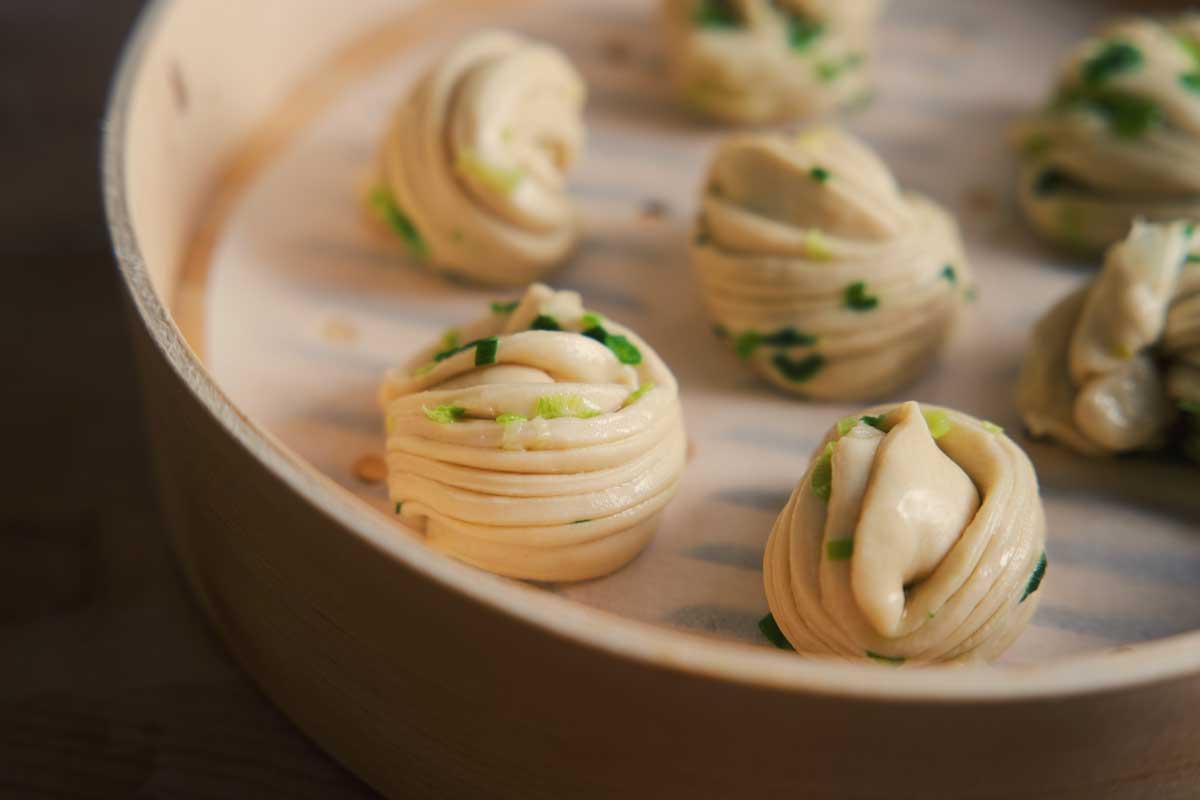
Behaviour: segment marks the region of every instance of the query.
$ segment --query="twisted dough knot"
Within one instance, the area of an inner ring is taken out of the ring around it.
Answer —
[[[908,402],[872,416],[843,420],[828,436],[773,527],[764,558],[764,582],[770,608],[780,629],[798,652],[874,658],[891,663],[989,659],[998,656],[1019,635],[1036,608],[1038,587],[1044,570],[1044,517],[1034,470],[1026,455],[995,426],[957,412]]]
[[[967,295],[970,274],[954,220],[926,198],[900,192],[886,166],[864,145],[843,132],[821,129],[790,138],[778,135],[741,135],[728,138],[721,146],[710,169],[691,257],[719,332],[732,336],[737,351],[776,385],[798,394],[821,399],[859,399],[886,394],[919,376],[943,344]]]
[[[1200,267],[1189,253],[1195,235],[1191,223],[1150,224],[1137,221],[1126,239],[1109,249],[1103,268],[1091,284],[1062,300],[1035,327],[1018,385],[1017,404],[1028,428],[1034,435],[1050,435],[1082,453],[1095,454],[1159,448],[1178,438],[1191,458],[1200,462]],[[1171,435],[1178,423],[1179,437]]]
[[[586,90],[581,78],[562,54],[551,47],[503,32],[484,32],[462,42],[431,68],[396,111],[381,151],[382,184],[371,197],[377,210],[402,238],[413,255],[443,270],[491,284],[524,285],[566,256],[577,236],[577,217],[566,190],[564,174],[580,150],[584,136],[581,114]]]
[[[738,122],[752,122],[822,114],[868,97],[871,79],[866,65],[882,3],[877,0],[664,0],[663,9],[673,79],[691,107],[707,115]]]
[[[1143,18],[1121,20],[1079,46],[1065,62],[1053,97],[1046,109],[1017,126],[1016,138],[1024,159],[1020,180],[1020,201],[1033,226],[1044,236],[1081,252],[1096,252],[1123,238],[1137,216],[1157,221],[1200,217],[1200,16],[1190,15],[1170,20]]]
[[[389,373],[380,391],[386,416],[389,493],[398,513],[421,526],[431,547],[489,571],[513,577],[549,581],[581,580],[610,573],[634,558],[654,535],[661,511],[674,494],[684,464],[685,440],[675,378],[654,351],[628,329],[582,310],[579,294],[533,285],[518,304],[494,304],[493,313],[416,356],[406,369]]]

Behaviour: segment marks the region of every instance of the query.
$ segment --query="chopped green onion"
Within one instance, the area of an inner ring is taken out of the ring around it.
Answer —
[[[886,415],[879,415],[875,416],[865,415],[861,417],[862,422],[882,432],[888,432],[885,422]]]
[[[834,446],[831,441],[826,446],[823,452],[817,459],[813,467],[810,482],[811,489],[816,496],[826,501],[830,499],[832,484],[832,458],[834,451]]]
[[[474,149],[469,147],[459,150],[455,164],[456,170],[461,174],[505,195],[510,194],[521,182],[524,176],[520,170],[500,166],[488,163],[479,158]]]
[[[1135,70],[1143,63],[1143,56],[1138,48],[1126,42],[1112,41],[1104,44],[1096,55],[1084,63],[1082,74],[1085,83],[1093,85],[1101,83],[1118,74]]]
[[[990,433],[995,434],[999,434],[1003,433],[1003,428],[1000,426],[988,420],[982,420],[981,424],[984,429]]]
[[[946,264],[943,268],[939,276],[952,285],[956,284],[958,279],[956,270],[954,266],[950,264]]]
[[[840,61],[830,61],[819,64],[816,69],[818,77],[822,82],[832,82],[846,72],[860,66],[865,61],[865,57],[860,53],[850,53]]]
[[[637,401],[648,392],[656,388],[655,382],[648,382],[643,384],[629,394],[623,403],[623,407],[628,407]]]
[[[788,44],[793,52],[803,52],[807,50],[823,35],[826,27],[819,21],[790,10],[787,14]]]
[[[1200,254],[1188,253],[1185,259],[1185,263],[1200,263]]]
[[[819,183],[825,183],[830,179],[831,175],[827,169],[819,166],[815,166],[810,171],[810,177],[815,181]]]
[[[807,257],[813,260],[820,261],[827,261],[832,260],[833,254],[823,233],[818,230],[808,230],[804,237],[804,243]]]
[[[622,364],[631,365],[637,365],[643,360],[639,349],[623,335],[609,333],[602,325],[595,325],[581,332],[582,334],[603,344],[610,349]]]
[[[399,235],[411,255],[420,260],[426,260],[429,255],[428,246],[410,218],[397,204],[391,191],[383,186],[377,186],[368,194],[368,203],[380,219]]]
[[[754,331],[747,331],[737,336],[734,341],[734,345],[735,351],[740,358],[749,358],[761,343],[762,335]]]
[[[498,337],[493,336],[481,340],[477,343],[475,351],[475,366],[483,366],[495,363],[498,347]]]
[[[444,332],[440,341],[440,349],[447,350],[457,348],[459,344],[460,331],[452,327]]]
[[[837,539],[826,542],[826,556],[831,561],[843,561],[848,560],[852,557],[854,549],[854,539]]]
[[[1179,82],[1184,88],[1194,93],[1200,93],[1200,72],[1184,73],[1179,76]]]
[[[541,314],[536,317],[531,325],[531,330],[561,331],[562,328],[554,317],[545,314]]]
[[[941,410],[922,411],[925,420],[934,439],[939,439],[951,430],[952,424],[946,412]]]
[[[772,347],[783,348],[802,346],[815,346],[818,342],[818,336],[799,331],[790,326],[761,337],[761,344]]]
[[[513,423],[518,423],[527,421],[527,418],[521,415],[513,413],[505,413],[496,417],[496,422],[503,425],[507,425]]]
[[[435,360],[419,367],[413,371],[413,377],[419,377],[424,376],[436,368],[439,362]]]
[[[595,417],[603,412],[592,403],[579,395],[571,394],[558,394],[539,397],[535,408],[534,416],[549,419],[568,417],[585,419]]]
[[[865,282],[859,281],[848,285],[844,292],[844,303],[847,308],[853,311],[860,312],[870,311],[879,305],[879,297],[867,294]]]
[[[501,314],[505,315],[513,313],[519,305],[519,299],[507,302],[499,301],[493,301],[491,304],[491,311],[496,314]]]
[[[773,366],[788,380],[798,383],[807,381],[814,377],[825,364],[825,357],[819,353],[813,353],[801,359],[794,361],[790,359],[783,353],[778,353],[772,360]]]
[[[927,614],[928,619],[934,619],[936,616],[937,612],[935,611],[928,611]]]
[[[785,650],[794,650],[778,625],[772,614],[769,613],[758,622],[759,629],[767,640],[777,648]]]
[[[400,514],[404,501],[399,501],[395,503],[394,509],[394,513],[398,515]]]
[[[865,654],[869,658],[878,662],[892,666],[899,666],[905,663],[906,659],[904,657],[890,656],[867,650]]]
[[[1086,88],[1076,88],[1065,91],[1057,101],[1058,106],[1064,108],[1083,108],[1104,118],[1118,137],[1130,139],[1138,138],[1153,126],[1162,122],[1163,116],[1161,107],[1151,99],[1119,90]]]
[[[444,405],[431,409],[423,406],[423,411],[426,417],[431,421],[441,424],[450,424],[462,419],[466,412],[464,408],[456,405]]]
[[[435,353],[434,358],[435,363],[443,361],[453,356],[471,349],[487,345],[491,342],[489,353],[485,346],[485,357],[490,357],[492,361],[480,361],[479,351],[476,355],[476,365],[493,363],[495,354],[497,337],[489,337],[485,339],[476,339],[459,346],[452,346],[447,349]],[[457,332],[455,332],[453,341],[457,341]],[[443,343],[447,342],[445,337]]]
[[[742,26],[742,21],[733,0],[700,0],[692,17],[693,24],[699,27],[710,28],[730,28]]]
[[[1047,567],[1047,559],[1044,552],[1038,562],[1024,590],[1019,602],[1023,602],[1032,594],[1037,591],[1044,577]]]
[[[604,319],[602,315],[592,312],[585,312],[581,318],[581,324],[584,330],[595,327],[602,326]]]
[[[859,418],[855,416],[851,416],[841,419],[837,424],[837,429],[839,436],[844,436],[858,424]]]

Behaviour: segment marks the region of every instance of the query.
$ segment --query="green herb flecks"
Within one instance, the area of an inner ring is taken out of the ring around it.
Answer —
[[[745,359],[751,356],[761,343],[763,337],[758,332],[752,331],[747,331],[737,336],[734,341],[734,347],[735,351],[739,357]]]
[[[891,666],[900,666],[904,664],[906,660],[904,657],[885,655],[869,650],[864,653],[867,657],[877,662]]]
[[[478,341],[475,347],[475,366],[485,366],[495,363],[498,347],[498,337],[493,336]]]
[[[819,353],[813,353],[797,360],[790,359],[783,353],[778,353],[772,360],[773,365],[783,377],[792,382],[797,383],[805,382],[813,378],[825,365],[826,358]]]
[[[429,254],[429,249],[424,239],[410,218],[397,204],[391,191],[383,186],[377,186],[368,194],[368,204],[378,217],[399,236],[412,256],[421,261],[427,260]]]
[[[1111,89],[1081,87],[1068,90],[1060,95],[1056,104],[1062,108],[1083,108],[1104,118],[1114,134],[1121,138],[1136,139],[1143,135],[1152,127],[1162,123],[1164,117],[1161,107],[1151,99],[1127,92]]]
[[[831,561],[844,561],[848,560],[852,557],[854,549],[854,539],[837,539],[826,542],[826,557]]]
[[[394,513],[397,515],[401,514],[402,507],[405,501],[399,501],[395,503],[394,509]]]
[[[839,420],[836,427],[839,437],[844,436],[850,432],[859,423],[859,418],[855,416],[850,416]]]
[[[816,66],[817,77],[823,82],[830,83],[838,79],[841,75],[862,65],[865,61],[865,57],[860,53],[850,53],[841,60],[824,62]]]
[[[869,415],[865,415],[861,417],[862,422],[882,432],[888,432],[885,422],[886,415],[879,415],[875,416]]]
[[[1047,559],[1044,552],[1038,562],[1024,590],[1019,602],[1023,602],[1032,594],[1037,591],[1044,577],[1047,567]]]
[[[708,28],[734,28],[742,26],[743,22],[741,17],[733,0],[698,0],[692,18],[693,24],[699,27]]]
[[[423,412],[427,419],[436,423],[443,424],[450,424],[458,421],[464,418],[466,412],[464,408],[456,405],[442,405],[431,409],[427,407],[423,407]]]
[[[954,266],[950,264],[946,264],[940,272],[940,277],[952,285],[957,284],[958,280],[957,272]]]
[[[834,445],[830,441],[814,464],[811,475],[810,484],[813,494],[823,500],[828,501],[831,495],[832,483],[832,459],[834,451]]]
[[[629,394],[622,404],[623,408],[631,405],[636,402],[648,392],[656,388],[655,382],[647,382]]]
[[[539,396],[535,409],[534,416],[546,419],[553,419],[566,417],[586,419],[601,415],[601,410],[582,396],[573,394],[559,394]]]
[[[952,424],[946,412],[942,410],[935,409],[922,412],[924,418],[934,439],[939,439],[951,430]]]
[[[609,348],[622,364],[631,365],[641,364],[642,356],[639,349],[623,335],[610,333],[601,325],[595,325],[582,332],[584,336],[594,339]]]
[[[1176,35],[1176,40],[1180,45],[1191,57],[1200,66],[1200,41],[1184,34]]]
[[[818,343],[818,337],[798,330],[789,326],[766,335],[761,338],[761,344],[768,347],[783,348],[813,346]]]
[[[476,354],[476,365],[492,363],[494,359],[498,340],[495,336],[482,339],[476,339],[459,346],[451,346],[434,354],[434,363],[443,361],[455,355],[483,345],[485,349],[484,358],[491,358],[491,361],[480,361],[480,355],[477,349]],[[447,345],[448,337],[443,337],[443,346]],[[457,334],[452,341],[457,341]]]
[[[513,313],[519,305],[519,300],[507,301],[509,302],[499,301],[493,301],[490,305],[492,313],[496,314],[505,315]]]
[[[581,318],[581,325],[585,330],[594,327],[603,325],[604,317],[598,313],[592,312],[585,312]]]
[[[1083,81],[1090,85],[1097,85],[1106,81],[1116,75],[1136,70],[1143,62],[1142,52],[1134,45],[1121,41],[1111,41],[1105,43],[1095,55],[1084,63],[1082,73]]]
[[[758,627],[760,631],[769,642],[779,649],[793,651],[794,649],[785,636],[779,626],[772,614],[769,613],[758,622]]]
[[[1200,72],[1193,72],[1181,74],[1178,79],[1181,86],[1191,92],[1200,94]]]
[[[825,183],[831,178],[831,173],[826,168],[819,166],[815,166],[809,172],[811,179],[818,183]]]
[[[528,421],[526,417],[522,415],[513,413],[504,413],[496,417],[495,421],[500,424],[506,425]]]
[[[789,10],[787,14],[787,30],[788,44],[792,51],[800,53],[808,50],[824,35],[825,27],[823,23],[805,15]]]
[[[865,312],[875,309],[879,304],[879,297],[868,294],[865,282],[859,281],[848,285],[844,292],[844,304],[846,308],[858,312]]]
[[[472,147],[459,150],[454,167],[460,174],[506,196],[516,189],[523,179],[523,173],[519,170],[488,163],[480,158]]]
[[[561,327],[555,318],[551,316],[543,314],[539,314],[533,321],[530,327],[531,330],[562,331]]]

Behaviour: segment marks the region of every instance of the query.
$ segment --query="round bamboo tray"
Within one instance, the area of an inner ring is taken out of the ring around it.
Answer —
[[[339,75],[369,69],[400,47],[417,47],[430,25],[498,7],[484,0],[425,3],[359,0],[352,7],[326,0],[259,0],[251,5],[162,0],[149,6],[133,35],[117,75],[106,125],[103,166],[108,217],[129,306],[161,489],[179,559],[197,595],[234,656],[281,708],[325,749],[386,795],[452,797],[760,796],[830,797],[1195,797],[1200,776],[1200,632],[1187,632],[1125,648],[995,668],[884,670],[876,666],[812,660],[651,624],[471,569],[431,552],[243,413],[202,360],[203,281],[188,272],[213,249],[236,189],[252,180],[258,162],[342,91]]]

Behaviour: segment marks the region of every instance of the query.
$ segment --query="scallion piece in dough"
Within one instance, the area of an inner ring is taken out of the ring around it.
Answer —
[[[1057,99],[1057,105],[1064,108],[1082,108],[1103,117],[1117,136],[1130,139],[1138,138],[1153,126],[1163,122],[1163,112],[1160,106],[1152,100],[1135,94],[1111,89],[1098,89],[1089,87],[1069,89]]]
[[[860,418],[853,416],[842,418],[837,424],[837,429],[839,436],[844,436],[858,424]]]
[[[1037,591],[1044,577],[1047,567],[1047,559],[1044,552],[1038,562],[1024,590],[1019,602],[1023,602],[1032,594]]]
[[[892,666],[899,666],[905,663],[906,659],[904,657],[890,656],[867,650],[865,653],[867,657],[880,663]]]
[[[865,415],[861,417],[862,422],[882,432],[887,432],[888,430],[885,424],[885,419],[886,415],[879,415],[875,416],[869,415]]]
[[[531,330],[561,331],[562,328],[554,317],[540,313],[534,320],[531,325]]]
[[[995,434],[999,434],[1003,433],[1003,428],[1000,426],[988,420],[982,420],[981,424],[984,429],[990,433]]]
[[[495,363],[498,347],[498,337],[493,336],[478,341],[475,347],[475,366],[483,366]]]
[[[706,28],[735,28],[743,25],[741,17],[733,0],[701,0],[697,4],[692,20],[696,26]]]
[[[831,175],[829,171],[825,168],[820,166],[815,166],[810,171],[810,177],[818,183],[825,183],[830,179]]]
[[[635,365],[641,363],[642,357],[639,349],[623,335],[609,333],[602,325],[595,325],[581,332],[582,334],[598,341],[610,349],[622,364]]]
[[[813,353],[803,358],[794,361],[790,359],[783,353],[778,353],[772,360],[773,366],[788,380],[797,383],[806,382],[815,376],[825,364],[825,357],[819,353]]]
[[[843,561],[848,560],[852,557],[854,549],[854,539],[835,539],[826,543],[826,556],[831,561]]]
[[[931,410],[922,412],[931,434],[934,439],[939,439],[951,430],[952,424],[946,412],[941,410]]]
[[[586,330],[595,327],[603,326],[604,317],[598,313],[592,312],[585,312],[581,318],[581,324],[585,331]]]
[[[491,304],[491,311],[495,314],[507,315],[515,311],[519,304],[519,300],[507,301],[509,302],[499,301],[493,301]]]
[[[1121,41],[1111,41],[1104,44],[1096,54],[1084,64],[1082,74],[1085,82],[1092,85],[1100,84],[1116,75],[1137,69],[1143,62],[1142,52],[1131,44]]]
[[[431,409],[427,407],[423,407],[423,411],[426,417],[431,421],[441,424],[450,424],[462,419],[466,412],[464,408],[456,405],[442,405]]]
[[[518,170],[487,163],[478,156],[474,149],[468,147],[459,151],[455,165],[456,170],[461,174],[505,195],[510,194],[520,183],[523,179],[523,174]]]
[[[825,29],[823,23],[790,10],[787,14],[788,42],[791,50],[795,52],[803,52],[809,49],[823,34]]]
[[[847,308],[853,311],[860,312],[871,311],[879,305],[879,297],[867,294],[865,282],[857,281],[847,286],[844,292],[844,303]]]
[[[653,382],[648,382],[643,384],[637,389],[630,393],[623,403],[623,407],[627,407],[636,402],[649,391],[653,390],[657,385]]]
[[[864,63],[865,57],[860,53],[851,53],[839,61],[829,61],[819,64],[816,69],[818,78],[824,82],[832,82],[840,77],[843,73],[858,67]]]
[[[398,515],[401,513],[402,507],[405,501],[399,501],[395,503],[394,509],[394,513]]]
[[[1182,86],[1189,91],[1195,93],[1200,93],[1200,72],[1184,73],[1179,76],[1179,81]]]
[[[948,264],[943,267],[940,276],[952,285],[956,284],[958,280],[956,269],[953,265]]]
[[[506,425],[512,423],[524,422],[528,419],[521,415],[513,413],[505,413],[496,417],[496,421],[497,423]]]
[[[734,341],[734,345],[735,351],[740,358],[749,358],[762,342],[762,335],[754,331],[746,331],[736,337]]]
[[[383,186],[377,186],[369,192],[368,203],[380,219],[386,224],[401,238],[411,255],[420,260],[426,260],[429,255],[428,246],[412,221],[398,206],[391,191]]]
[[[813,467],[810,483],[813,493],[823,500],[828,501],[831,495],[832,481],[832,458],[834,451],[834,444],[829,442]]]
[[[826,239],[823,233],[818,230],[808,230],[804,237],[804,243],[807,257],[816,261],[827,261],[832,260],[833,254],[829,247]]]
[[[587,419],[597,416],[602,412],[594,404],[579,395],[571,394],[559,394],[555,395],[544,395],[538,399],[535,409],[534,416],[546,419],[553,419],[565,417]]]
[[[794,649],[789,642],[778,625],[772,614],[769,613],[758,622],[759,630],[769,642],[779,649],[794,651]]]
[[[818,342],[818,336],[799,331],[789,326],[761,337],[761,344],[770,347],[785,348],[803,346],[815,346]]]

